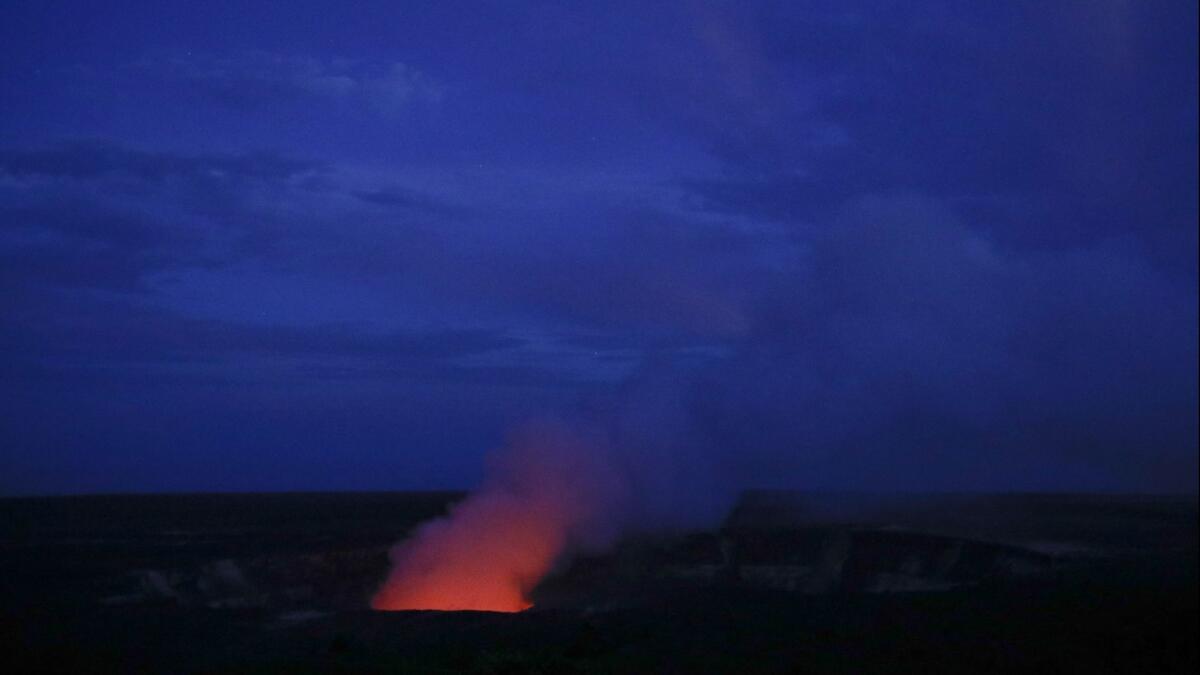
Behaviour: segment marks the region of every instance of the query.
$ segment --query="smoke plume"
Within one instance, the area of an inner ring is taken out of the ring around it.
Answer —
[[[395,551],[395,569],[374,603],[378,608],[467,608],[517,610],[528,607],[528,591],[565,557],[585,546],[601,546],[632,530],[705,527],[717,523],[744,487],[827,491],[1196,490],[1196,325],[1195,287],[1182,287],[1118,240],[1060,252],[1019,251],[999,245],[939,201],[905,194],[860,199],[807,239],[803,255],[747,307],[748,331],[725,340],[720,356],[697,366],[649,362],[615,390],[584,402],[586,424],[542,425],[525,430],[498,454],[486,485],[446,518],[428,525]]]
[[[608,546],[617,534],[630,497],[625,481],[603,441],[560,423],[546,422],[525,426],[493,459],[485,485],[443,517],[421,526],[412,538],[398,545],[392,552],[393,568],[386,582],[371,603],[375,609],[392,610],[414,609],[520,611],[530,606],[529,593],[566,553]]]

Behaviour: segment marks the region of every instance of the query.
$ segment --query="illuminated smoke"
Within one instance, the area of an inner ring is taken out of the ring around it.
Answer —
[[[372,607],[382,610],[412,609],[518,611],[531,607],[529,593],[566,553],[605,546],[616,536],[629,494],[605,444],[555,423],[527,426],[495,457],[484,486],[451,510],[450,514],[421,526],[411,538],[392,550],[393,567],[385,583],[372,600]]]

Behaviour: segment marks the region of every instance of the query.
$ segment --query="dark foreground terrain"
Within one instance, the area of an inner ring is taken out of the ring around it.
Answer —
[[[519,614],[464,612],[371,612],[366,601],[387,570],[387,547],[421,520],[440,513],[462,495],[448,493],[92,497],[0,500],[0,647],[6,672],[298,673],[309,672],[518,673],[1103,672],[1194,672],[1197,664],[1197,507],[1195,497],[1025,495],[884,497],[763,493],[748,494],[720,530],[629,540],[609,554],[576,560],[537,589],[535,609]]]

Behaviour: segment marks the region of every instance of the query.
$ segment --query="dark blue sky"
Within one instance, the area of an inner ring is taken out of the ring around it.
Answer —
[[[0,17],[0,494],[181,490],[392,489],[473,486],[487,454],[522,419],[556,415],[600,424],[627,453],[687,485],[724,484],[879,490],[1197,490],[1197,10],[1195,1],[622,3],[444,2],[6,2]]]

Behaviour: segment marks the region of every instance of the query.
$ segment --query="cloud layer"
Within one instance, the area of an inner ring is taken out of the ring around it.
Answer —
[[[650,521],[709,515],[740,485],[872,489],[1061,489],[1196,490],[1197,176],[1195,7],[1097,3],[1086,6],[758,2],[736,7],[483,6],[373,7],[364,17],[332,19],[331,8],[297,8],[286,22],[264,7],[54,12],[21,2],[0,11],[0,97],[12,104],[0,122],[0,398],[0,491],[459,486],[479,480],[483,454],[526,416],[559,415],[602,430],[631,473]]]

